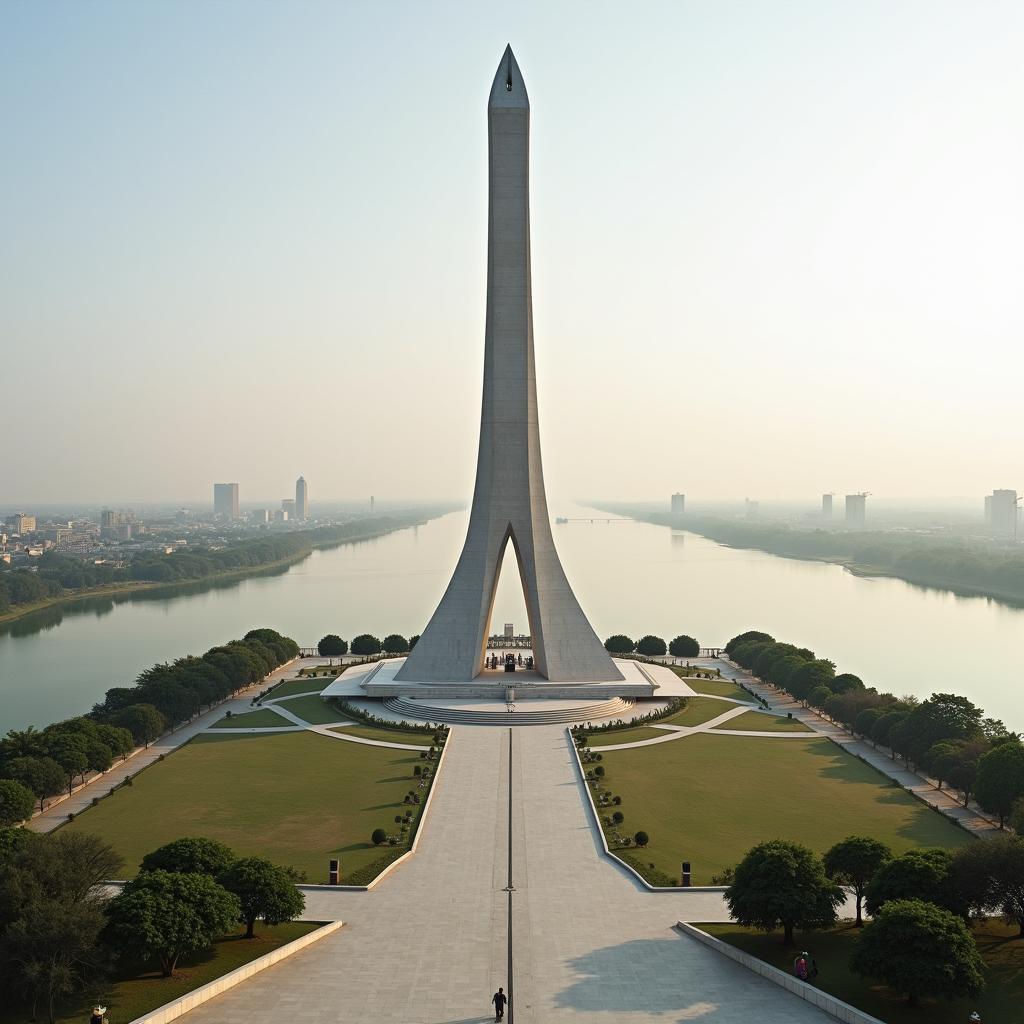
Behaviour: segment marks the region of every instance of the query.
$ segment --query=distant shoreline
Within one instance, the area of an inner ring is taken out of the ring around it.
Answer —
[[[12,622],[37,612],[90,599],[127,596],[134,594],[155,591],[167,592],[169,598],[174,596],[174,591],[200,585],[238,581],[282,569],[301,562],[318,550],[328,550],[348,544],[359,543],[418,525],[448,513],[437,512],[425,515],[415,521],[392,523],[358,536],[311,544],[307,549],[268,563],[239,569],[225,570],[198,577],[167,582],[131,581],[86,588],[23,605],[19,605],[0,615],[0,625]]]

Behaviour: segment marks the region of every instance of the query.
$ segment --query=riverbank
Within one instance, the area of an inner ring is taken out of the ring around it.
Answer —
[[[448,509],[412,518],[382,522],[379,527],[339,539],[313,540],[306,547],[282,558],[259,565],[214,572],[203,576],[170,582],[130,581],[80,589],[26,604],[14,606],[0,616],[0,625],[12,622],[42,611],[54,609],[85,601],[98,599],[127,600],[142,593],[171,597],[190,588],[213,587],[281,571],[306,559],[316,550],[329,550],[349,544],[360,543],[378,538],[400,530],[422,525],[434,518],[446,514]]]
[[[1014,552],[991,552],[983,547],[933,542],[886,533],[849,533],[841,531],[791,529],[783,524],[759,524],[755,526],[742,522],[698,516],[679,518],[660,513],[606,505],[602,509],[638,521],[697,534],[728,548],[760,551],[780,558],[839,565],[852,574],[865,578],[886,578],[897,579],[917,587],[953,593],[962,596],[987,598],[1015,607],[1024,607],[1024,572],[1014,563],[1020,559]],[[907,561],[958,564],[976,576],[990,571],[993,565],[1006,570],[999,575],[1011,577],[1009,583],[960,579],[941,571],[931,572],[908,568]],[[894,565],[879,564],[887,557],[893,558]]]

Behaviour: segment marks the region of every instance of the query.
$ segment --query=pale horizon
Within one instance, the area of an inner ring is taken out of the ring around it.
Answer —
[[[997,486],[1022,489],[1018,382],[1024,375],[1019,239],[1024,223],[1024,145],[1015,131],[1024,81],[1019,51],[1024,9],[1006,2],[975,9],[947,3],[647,4],[625,17],[614,5],[529,5],[499,15],[470,4],[349,6],[306,2],[279,8],[232,2],[200,7],[60,2],[5,7],[0,97],[8,144],[0,206],[5,227],[0,322],[8,368],[0,426],[5,442],[0,505],[210,503],[214,481],[239,481],[242,505],[280,502],[301,471],[317,501],[468,501],[472,491],[480,410],[486,265],[486,97],[498,58],[511,41],[532,100],[533,290],[541,432],[549,493],[653,502],[681,490],[690,502],[815,502],[823,491],[872,491],[874,502],[976,501]]]

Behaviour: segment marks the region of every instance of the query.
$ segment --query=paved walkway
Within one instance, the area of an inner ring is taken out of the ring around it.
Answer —
[[[506,970],[507,730],[456,726],[418,854],[370,893],[309,893],[309,915],[344,919],[344,929],[189,1014],[189,1024],[276,1024],[280,1021],[329,1024],[468,1024],[493,1020],[488,1000],[498,985],[509,988]],[[674,921],[721,916],[718,893],[652,894],[599,852],[599,842],[589,823],[569,741],[561,726],[516,728],[513,785],[515,1014],[518,1024],[681,1022],[698,1020],[716,1024],[825,1024],[832,1018],[673,930]]]
[[[733,663],[722,659],[717,662],[725,677],[741,681],[749,688],[766,699],[774,711],[784,714],[788,712],[819,734],[828,738],[897,782],[929,805],[934,807],[978,836],[991,837],[1001,834],[997,822],[986,817],[976,805],[966,807],[949,792],[938,790],[932,781],[903,767],[895,760],[866,741],[858,739],[841,727],[808,708],[785,692],[774,689]]]

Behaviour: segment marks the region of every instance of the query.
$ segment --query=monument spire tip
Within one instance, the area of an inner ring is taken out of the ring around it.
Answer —
[[[524,82],[510,43],[505,48],[497,69],[489,98],[489,109],[502,108],[529,108],[529,101]]]

